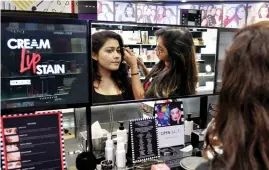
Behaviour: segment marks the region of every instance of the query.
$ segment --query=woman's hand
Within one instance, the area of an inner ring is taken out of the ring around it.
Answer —
[[[133,67],[137,67],[138,61],[136,60],[138,60],[136,56],[132,51],[132,50],[128,48],[124,48],[124,60],[131,68]]]
[[[140,57],[138,57],[137,60],[138,67],[139,66],[143,67],[144,65],[143,59]]]

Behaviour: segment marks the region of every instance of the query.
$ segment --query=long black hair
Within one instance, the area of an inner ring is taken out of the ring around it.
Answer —
[[[169,68],[163,71],[165,65],[164,61],[161,61],[155,65],[150,73],[146,78],[145,83],[152,79],[147,91],[145,93],[145,97],[149,98],[154,97],[169,97],[183,95],[188,95],[195,94],[195,88],[198,81],[197,71],[197,67],[195,59],[195,49],[193,41],[192,36],[188,29],[168,28],[156,30],[155,34],[157,37],[161,37],[168,52],[169,60]]]
[[[92,60],[93,67],[91,71],[90,69],[92,68],[85,65],[81,72],[71,86],[71,89],[67,98],[68,103],[84,103],[88,101],[89,99],[87,92],[90,90],[94,91],[94,86],[91,90],[89,87],[88,80],[87,81],[88,74],[92,74],[92,79],[93,79],[92,83],[96,80],[100,82],[101,81],[101,77],[98,73],[98,62],[94,60]],[[113,71],[111,75],[115,83],[121,91],[122,93],[123,99],[128,100],[130,100],[134,98],[129,77],[128,79],[127,65],[121,62],[119,68],[117,71]],[[103,32],[99,32],[92,35],[92,54],[98,54],[100,50],[108,39],[113,39],[118,40],[120,47],[121,47],[120,52],[122,56],[122,60],[123,58],[123,41],[120,35],[117,34],[111,31],[101,31]],[[93,57],[89,55],[90,59]]]
[[[98,54],[100,50],[106,42],[107,40],[112,39],[116,40],[119,42],[120,48],[121,58],[121,62],[118,70],[114,71],[112,71],[111,77],[112,79],[121,91],[122,93],[131,95],[132,93],[130,80],[128,76],[128,70],[127,66],[123,61],[124,53],[123,46],[124,48],[123,41],[120,35],[112,31],[102,31],[100,32],[94,33],[92,36],[92,54]],[[93,81],[96,81],[101,82],[101,75],[98,74],[98,61],[94,60],[92,60],[93,64]],[[93,88],[97,88],[99,87],[95,87]],[[130,97],[125,96],[128,98]]]

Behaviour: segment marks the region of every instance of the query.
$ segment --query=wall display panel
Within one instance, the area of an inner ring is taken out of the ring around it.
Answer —
[[[247,23],[248,25],[256,23],[262,21],[269,21],[269,3],[265,3],[265,2],[263,3],[249,3],[248,6],[248,14]]]
[[[157,6],[157,23],[160,24],[171,24],[171,25],[176,23],[177,21],[177,6],[175,5],[169,5],[165,6]]]
[[[136,4],[134,3],[126,3],[120,2],[116,2],[114,3],[115,17],[115,21],[126,22],[136,22]]]
[[[98,1],[97,6],[97,20],[104,21],[114,21],[114,2],[108,1]]]
[[[138,3],[137,6],[137,23],[156,23],[157,21],[157,7],[156,5],[152,5],[143,3]]]
[[[223,7],[223,27],[228,28],[240,28],[245,26],[246,24],[247,13],[247,9],[246,4],[224,4]]]
[[[222,4],[203,4],[199,6],[202,14],[202,21],[201,26],[216,27],[222,27],[223,15],[223,13]]]
[[[82,87],[88,87],[88,80],[87,65],[88,59],[86,37],[87,39],[87,22],[75,20],[56,20],[48,19],[37,19],[22,17],[10,17],[2,16],[1,29],[1,79],[1,102],[2,108],[36,107],[63,104],[88,103],[88,89]],[[80,88],[76,88],[73,82],[79,79],[82,79]],[[77,98],[73,96],[81,90],[84,91],[84,95]]]
[[[199,5],[193,5],[187,4],[189,5],[178,5],[177,8],[177,24],[180,25],[181,23],[181,14],[180,16],[181,12],[180,10],[183,9],[192,9],[199,10]]]
[[[4,116],[1,117],[1,155],[3,162],[2,166],[4,170],[17,169],[53,169],[62,170],[66,169],[65,157],[64,152],[64,142],[62,120],[62,113],[58,112],[44,112],[40,113],[18,114]]]
[[[50,12],[65,13],[73,13],[73,4],[72,0],[55,0],[51,1],[37,0],[32,0],[34,1],[28,0],[4,0],[2,1],[1,2],[1,9],[4,10],[10,10],[29,11]]]
[[[192,35],[193,45],[189,45],[189,51],[195,48],[196,54],[190,52],[192,60],[194,61],[189,69],[193,68],[193,71],[197,70],[197,74],[188,73],[192,76],[198,76],[197,80],[189,80],[196,92],[190,93],[184,90],[168,94],[161,92],[166,89],[161,87],[164,83],[172,81],[177,81],[176,75],[174,78],[167,71],[166,76],[162,77],[162,84],[157,85],[156,87],[160,87],[154,90],[155,84],[154,86],[156,75],[152,78],[150,74],[155,74],[157,68],[163,64],[162,56],[158,51],[161,45],[161,40],[154,35],[156,31],[165,27],[165,29],[176,29],[180,32],[187,27],[183,27],[166,25],[151,25],[127,23],[117,23],[97,22],[93,22],[91,28],[93,48],[97,42],[95,37],[98,35],[99,39],[101,34],[112,33],[116,33],[122,37],[124,44],[120,45],[115,38],[115,48],[112,41],[109,43],[104,45],[104,50],[108,45],[113,46],[113,49],[106,51],[108,55],[116,56],[115,50],[118,49],[117,53],[119,54],[117,58],[118,62],[114,61],[115,67],[113,66],[115,73],[118,72],[122,75],[120,80],[123,83],[121,87],[117,85],[115,85],[126,90],[121,93],[114,93],[109,95],[99,89],[103,88],[104,91],[108,86],[106,88],[101,86],[96,78],[94,79],[93,102],[94,104],[116,102],[126,100],[135,100],[130,81],[132,77],[130,68],[123,59],[122,54],[119,49],[122,47],[129,47],[134,53],[135,57],[139,58],[142,64],[139,67],[138,74],[143,87],[145,91],[145,98],[162,98],[177,97],[187,95],[191,95],[212,94],[214,87],[216,52],[217,38],[218,31],[214,28],[210,28],[188,27],[188,29]],[[98,65],[105,64],[102,60],[101,64],[102,55],[92,56],[93,66],[93,75],[99,70]],[[108,71],[112,69],[112,66],[106,65]],[[172,49],[180,49],[183,47],[175,46]],[[96,53],[103,49],[93,49]],[[172,67],[176,69],[181,67]],[[185,82],[182,82],[181,88]],[[112,85],[113,82],[107,83]],[[148,72],[144,72],[146,68]],[[160,91],[156,90],[158,89],[163,89]],[[207,48],[208,45],[211,48]],[[116,76],[115,79],[119,79]],[[186,45],[185,49],[188,48]]]

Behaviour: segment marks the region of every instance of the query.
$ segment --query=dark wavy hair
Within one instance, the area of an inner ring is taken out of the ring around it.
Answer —
[[[191,95],[196,93],[196,85],[198,81],[198,74],[196,62],[195,57],[195,49],[193,41],[192,35],[187,28],[182,29],[176,28],[164,28],[156,31],[155,34],[157,37],[161,37],[168,52],[168,54],[170,61],[168,70],[163,71],[165,65],[164,61],[161,61],[155,65],[150,73],[146,78],[145,82],[149,81],[152,77],[153,79],[145,93],[145,97],[149,98],[154,97],[168,97],[186,95]]]
[[[219,113],[216,114],[215,121],[215,127],[208,131],[207,137],[209,135],[217,136],[223,145],[223,155],[216,155],[213,160],[211,169],[226,170],[262,170],[269,169],[269,44],[269,22],[267,21],[251,25],[246,27],[237,32],[235,36],[232,45],[226,50],[226,56],[222,78],[223,82],[219,100]],[[215,141],[208,141],[211,144]]]
[[[122,59],[118,70],[112,72],[111,76],[115,83],[123,93],[128,92],[132,89],[131,86],[130,80],[128,77],[128,69],[126,64],[122,62],[123,60],[124,53],[123,48],[123,41],[120,35],[112,31],[102,31],[100,32],[94,33],[92,36],[92,54],[98,54],[100,50],[106,42],[106,41],[110,39],[114,39],[118,41],[120,46],[120,51]],[[93,81],[96,81],[101,82],[101,75],[98,74],[98,63],[96,60],[92,60],[93,62]],[[131,94],[132,94],[132,92],[128,93]],[[97,88],[99,87],[95,87],[93,88]]]

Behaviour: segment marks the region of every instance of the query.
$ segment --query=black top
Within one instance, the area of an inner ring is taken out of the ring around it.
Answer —
[[[92,96],[93,94],[92,101],[94,103],[102,103],[113,102],[120,101],[124,100],[123,94],[117,95],[105,95],[97,93],[94,89],[93,92]]]
[[[85,71],[83,71],[76,79],[72,84],[71,89],[67,98],[68,103],[88,103],[91,97],[92,97],[92,103],[99,103],[114,102],[126,100],[134,100],[134,97],[133,92],[131,87],[126,89],[121,95],[106,95],[98,94],[92,87],[92,96],[89,96],[90,89],[88,84],[88,80],[85,79],[86,75],[87,77],[87,72]]]

